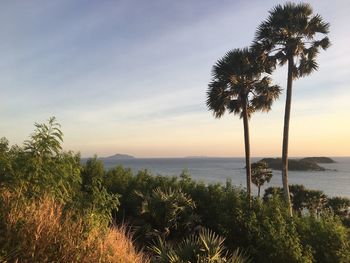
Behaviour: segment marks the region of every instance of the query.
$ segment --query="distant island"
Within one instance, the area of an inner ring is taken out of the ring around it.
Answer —
[[[326,169],[318,164],[319,163],[334,163],[336,162],[332,159],[328,157],[305,157],[307,158],[297,159],[289,159],[288,162],[288,170],[295,171],[325,171]],[[281,158],[264,158],[259,160],[267,163],[271,169],[277,170],[281,170],[282,164],[282,162]]]
[[[106,157],[102,157],[101,159],[118,159],[116,160],[125,159],[135,159],[135,157],[127,154],[114,154],[114,155]]]
[[[315,162],[318,163],[337,163],[334,160],[328,157],[307,157],[300,160]]]
[[[189,159],[207,159],[212,158],[216,158],[218,157],[206,156],[186,156],[182,158]]]

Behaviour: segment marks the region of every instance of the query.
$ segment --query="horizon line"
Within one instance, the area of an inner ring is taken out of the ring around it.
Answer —
[[[221,159],[228,158],[245,158],[245,156],[200,156],[202,155],[196,156],[197,155],[191,156],[143,156],[141,157],[135,156],[128,154],[120,154],[123,155],[128,155],[131,157],[129,158],[120,158],[120,160],[133,159],[198,159],[223,158]],[[343,155],[339,156],[331,155],[324,156],[326,155],[299,155],[297,156],[292,156],[287,158],[290,159],[300,158],[313,157],[320,157],[339,158],[350,158],[350,155]],[[104,156],[100,156],[96,154],[93,154],[95,155],[80,157],[83,159],[92,158],[97,155],[97,158],[109,158],[114,156],[115,155]],[[252,156],[249,158],[281,158],[281,156]]]

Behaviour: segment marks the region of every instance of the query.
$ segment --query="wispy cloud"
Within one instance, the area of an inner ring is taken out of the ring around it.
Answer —
[[[210,154],[222,155],[239,154],[241,145],[241,121],[231,116],[215,121],[205,106],[205,94],[212,64],[230,49],[249,45],[254,35],[254,31],[259,22],[267,16],[267,10],[279,1],[223,1],[218,4],[211,1],[192,2],[164,1],[49,1],[35,0],[31,1],[10,1],[2,4],[0,12],[0,32],[2,39],[0,46],[0,130],[14,142],[21,142],[31,129],[31,123],[56,115],[64,125],[67,140],[66,147],[81,149],[84,153],[113,151],[111,147],[122,147],[147,154],[147,146],[152,156],[151,139],[159,141],[157,153],[170,153],[167,147],[176,141],[176,149],[170,154]],[[347,87],[350,80],[350,62],[346,55],[350,50],[347,23],[350,6],[346,0],[338,0],[331,4],[315,0],[310,2],[324,18],[331,23],[331,48],[319,56],[320,70],[309,77],[294,82],[293,113],[295,118],[320,118],[331,115],[343,118],[350,113],[346,106],[350,93]],[[261,144],[258,153],[273,152],[279,147],[279,132],[283,115],[284,94],[269,115],[257,114],[252,121],[253,127],[267,123],[277,131],[272,132],[259,128],[261,133],[253,133],[253,138],[265,138],[272,143],[271,148]],[[275,81],[284,87],[286,80],[285,67],[274,74]],[[151,134],[156,130],[156,138]]]

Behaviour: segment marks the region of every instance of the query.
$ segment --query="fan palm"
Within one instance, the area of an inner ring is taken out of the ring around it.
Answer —
[[[282,178],[285,197],[290,209],[290,213],[292,214],[288,184],[288,150],[289,128],[291,106],[292,88],[293,80],[310,74],[318,68],[316,57],[319,52],[320,48],[327,49],[331,43],[326,35],[329,31],[329,24],[323,21],[321,16],[313,13],[312,7],[308,4],[302,3],[297,4],[293,3],[287,3],[283,5],[278,5],[270,11],[269,17],[263,22],[259,26],[256,33],[255,43],[252,47],[264,57],[268,57],[272,58],[281,65],[288,63],[287,91],[285,109],[283,137],[282,158]]]
[[[237,248],[231,254],[224,245],[225,239],[209,229],[201,229],[198,233],[185,237],[181,242],[175,243],[164,242],[160,236],[149,248],[150,252],[154,254],[153,262],[158,263],[186,263],[190,262],[197,263],[247,263],[251,261],[245,252]]]
[[[243,120],[245,148],[247,191],[248,198],[250,199],[251,193],[251,172],[250,153],[249,130],[248,121],[253,112],[258,110],[263,111],[269,111],[274,100],[277,99],[280,93],[280,87],[276,85],[271,85],[271,79],[263,73],[270,72],[270,66],[266,63],[262,63],[252,51],[247,48],[242,49],[235,49],[229,52],[213,66],[212,75],[212,80],[209,84],[207,95],[207,106],[213,113],[216,118],[222,117],[226,111],[240,116]]]

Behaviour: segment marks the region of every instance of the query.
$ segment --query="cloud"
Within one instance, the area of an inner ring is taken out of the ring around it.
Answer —
[[[145,153],[151,139],[157,139],[164,144],[163,150],[172,143],[182,145],[179,140],[187,141],[182,151],[189,151],[190,139],[199,151],[210,151],[215,148],[218,156],[222,150],[229,155],[223,141],[229,141],[228,149],[241,144],[241,123],[238,118],[228,116],[219,121],[215,120],[205,106],[206,91],[212,65],[230,49],[250,45],[255,28],[267,15],[268,9],[279,1],[224,1],[219,5],[211,1],[191,2],[167,1],[140,2],[132,1],[43,1],[30,1],[12,1],[4,4],[0,12],[0,30],[3,40],[0,44],[0,107],[1,129],[5,135],[15,142],[21,142],[29,132],[32,122],[44,120],[55,114],[63,124],[67,135],[67,148],[71,145],[80,146],[86,151],[92,152],[85,144],[104,144],[97,150],[103,152],[108,142],[117,146],[118,137],[136,151],[137,146]],[[340,116],[344,118],[350,113],[346,106],[350,96],[347,86],[350,79],[350,63],[346,55],[350,51],[347,21],[349,6],[347,2],[338,0],[333,6],[326,2],[312,1],[315,10],[331,23],[331,48],[319,56],[319,71],[294,83],[292,112],[294,120],[312,118],[320,120],[326,116]],[[252,127],[262,130],[261,135],[253,135],[271,142],[272,146],[260,145],[260,153],[277,150],[279,143],[279,133],[283,117],[284,93],[268,115],[256,114],[252,121]],[[286,67],[276,71],[272,78],[284,88],[286,79]],[[273,127],[276,131],[268,132],[268,127]],[[162,146],[158,145],[157,152],[161,153]],[[270,126],[263,129],[265,122]],[[156,136],[151,135],[157,129]]]

